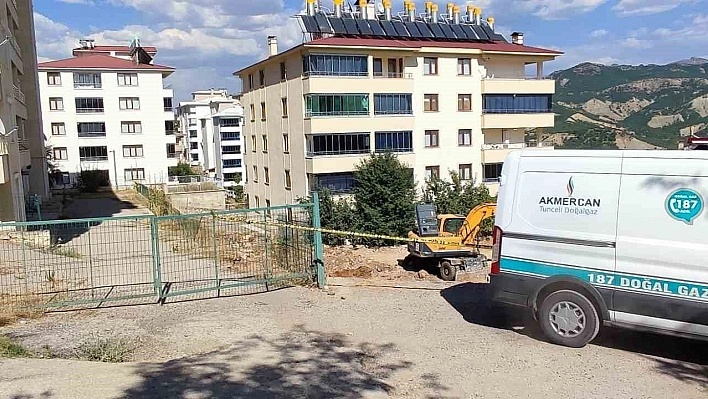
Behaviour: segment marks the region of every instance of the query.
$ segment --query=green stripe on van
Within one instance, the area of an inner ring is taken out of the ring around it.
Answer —
[[[650,293],[656,295],[661,295],[702,300],[708,300],[708,285],[694,283],[660,279],[652,277],[633,275],[560,265],[502,257],[500,265],[501,271],[513,272],[545,277],[560,275],[572,276],[597,286],[615,288],[615,289]]]

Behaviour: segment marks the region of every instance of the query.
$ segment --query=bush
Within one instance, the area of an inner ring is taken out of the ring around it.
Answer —
[[[93,193],[97,192],[100,187],[105,187],[110,186],[110,181],[108,171],[102,170],[84,170],[80,172],[78,179],[78,187],[81,192],[88,193]]]
[[[9,358],[26,357],[30,357],[31,353],[26,349],[22,346],[13,342],[8,338],[4,336],[0,336],[0,358],[4,357]]]
[[[133,351],[133,345],[127,339],[119,338],[107,338],[93,337],[88,341],[81,343],[77,349],[77,355],[81,360],[115,363],[121,363],[127,361],[129,356]]]
[[[191,166],[187,163],[180,162],[176,166],[168,167],[168,176],[188,176],[198,174],[194,172]]]

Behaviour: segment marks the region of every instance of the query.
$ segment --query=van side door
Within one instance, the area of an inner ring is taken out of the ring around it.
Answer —
[[[708,162],[704,159],[673,159],[663,152],[627,153],[624,159],[618,218],[617,257],[617,281],[612,318],[617,322],[662,329],[671,332],[679,332],[703,335],[708,335],[708,213],[705,202],[708,198]]]

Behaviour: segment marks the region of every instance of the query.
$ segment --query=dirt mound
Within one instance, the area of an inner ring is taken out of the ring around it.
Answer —
[[[328,277],[351,277],[386,280],[419,280],[440,281],[433,271],[410,269],[406,269],[403,265],[407,253],[406,246],[386,247],[377,249],[362,247],[325,247],[325,260]]]

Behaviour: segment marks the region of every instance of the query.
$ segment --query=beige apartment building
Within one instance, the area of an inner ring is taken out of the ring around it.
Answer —
[[[0,0],[0,68],[0,222],[26,220],[26,206],[31,196],[36,194],[43,199],[49,196],[48,179],[40,110],[32,0]]]
[[[529,134],[554,125],[551,103],[556,83],[544,77],[543,64],[558,57],[561,52],[523,45],[523,34],[514,34],[511,43],[492,31],[493,23],[475,22],[473,9],[463,32],[485,30],[488,40],[464,40],[461,32],[456,40],[434,37],[394,37],[365,35],[360,21],[386,28],[385,21],[394,21],[394,27],[405,26],[421,35],[424,28],[437,31],[432,25],[448,25],[444,31],[460,22],[433,14],[433,20],[396,18],[386,14],[363,20],[360,11],[349,18],[312,12],[320,26],[302,26],[311,40],[278,54],[276,38],[269,38],[270,57],[236,72],[243,84],[244,130],[247,190],[250,206],[272,206],[292,203],[320,187],[344,193],[352,189],[354,167],[373,152],[393,151],[412,168],[419,187],[433,175],[448,179],[450,171],[458,172],[462,179],[483,182],[496,194],[503,159],[510,151],[530,146],[542,147],[539,140],[528,140]],[[338,19],[357,26],[358,30],[337,34]],[[323,26],[322,21],[329,21],[332,31],[313,33]]]

